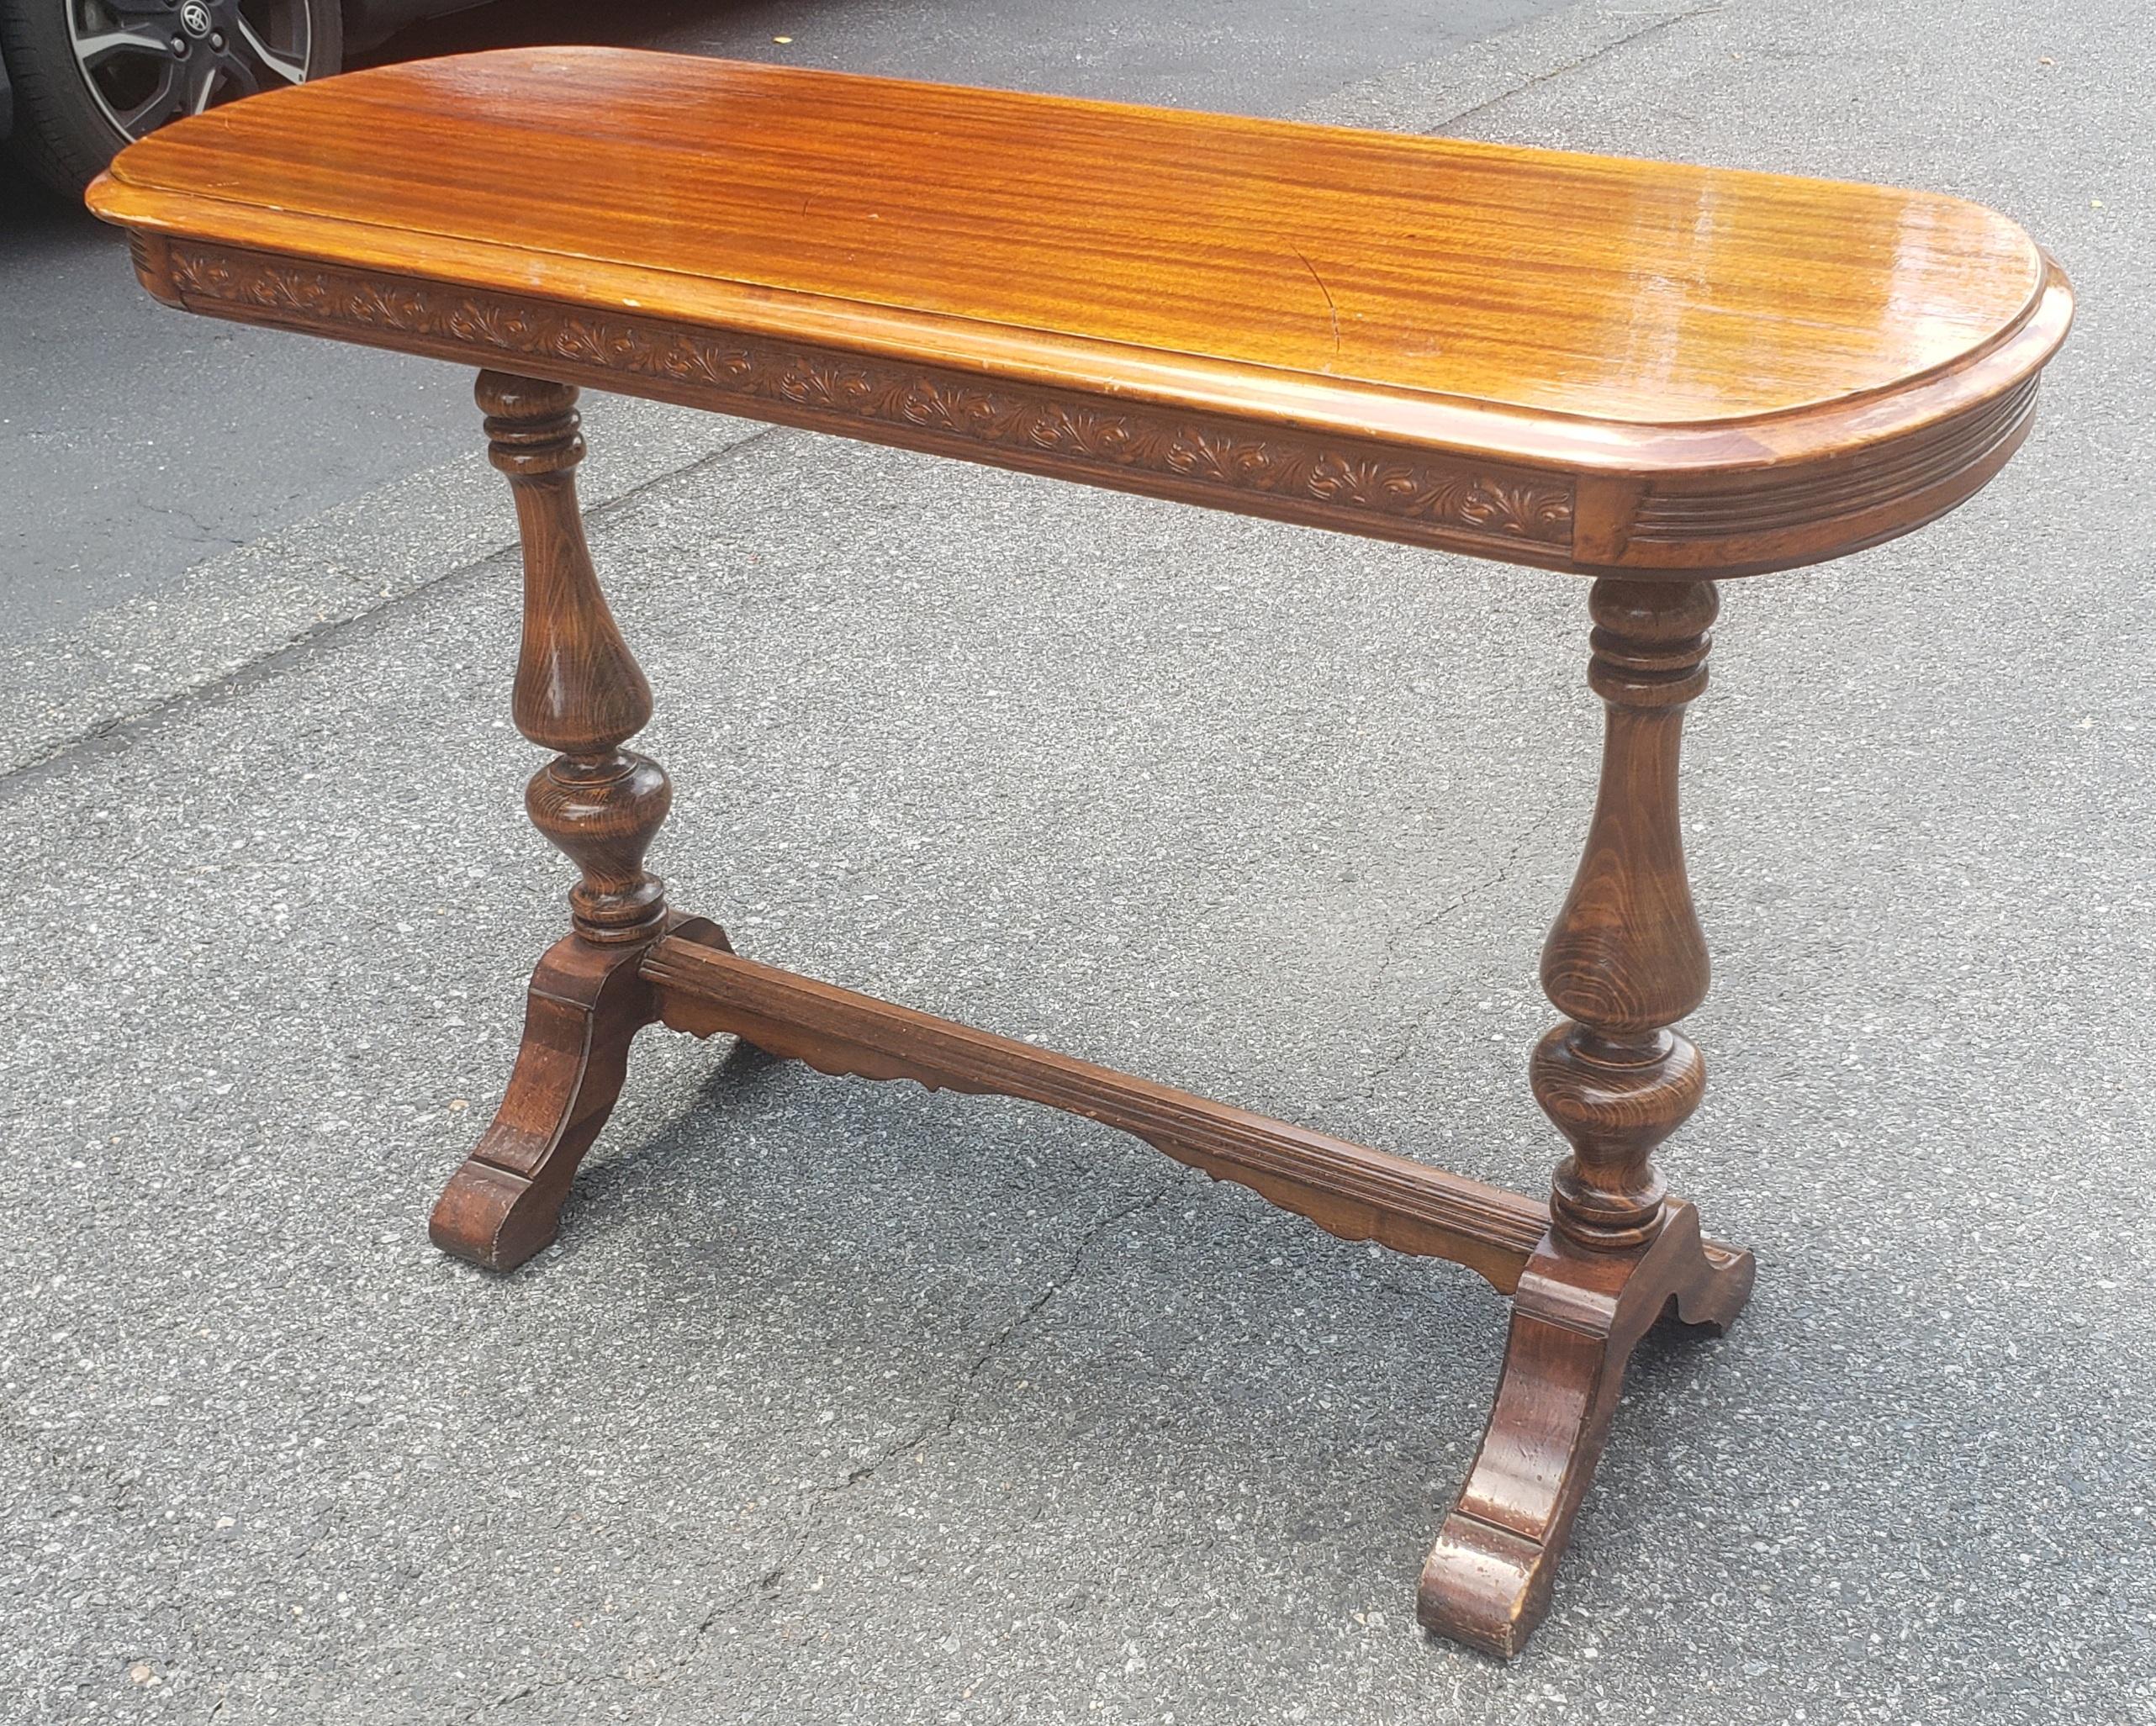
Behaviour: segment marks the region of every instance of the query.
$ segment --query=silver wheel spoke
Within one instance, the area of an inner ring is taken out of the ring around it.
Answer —
[[[304,65],[272,51],[264,42],[243,13],[235,18],[235,27],[257,61],[264,67],[289,82],[297,83],[305,81]]]
[[[90,94],[115,129],[129,139],[139,138],[179,116],[202,113],[213,105],[306,80],[320,10],[338,0],[269,0],[268,8],[251,18],[230,1],[175,0],[40,0],[63,12],[71,50]]]
[[[86,69],[98,66],[118,55],[147,54],[167,60],[171,58],[170,34],[149,26],[119,28],[76,38],[74,46],[78,61]]]
[[[194,70],[186,111],[192,114],[201,114],[210,104],[219,78],[219,68],[205,56],[202,56]]]

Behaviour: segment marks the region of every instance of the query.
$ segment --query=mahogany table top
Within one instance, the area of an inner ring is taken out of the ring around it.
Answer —
[[[90,196],[99,214],[134,230],[577,311],[808,344],[819,354],[889,358],[1058,391],[1504,459],[1569,472],[1639,476],[1819,461],[1912,435],[2015,395],[2063,337],[2070,304],[2062,277],[2012,220],[1936,193],[1140,108],[610,49],[543,47],[383,67],[214,109],[128,148]],[[211,280],[179,281],[149,251],[145,280],[180,304],[246,316]],[[1599,567],[1623,557],[1620,524],[1567,504],[1572,522],[1610,543],[1536,560]],[[1970,434],[1975,462],[2019,437],[2027,402]],[[1704,566],[1765,562],[1721,545],[1694,552]],[[277,321],[275,288],[248,288],[257,321]],[[614,324],[588,345],[625,346]],[[1841,540],[1884,537],[1868,520]]]

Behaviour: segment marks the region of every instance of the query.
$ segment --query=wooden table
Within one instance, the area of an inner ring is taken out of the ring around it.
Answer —
[[[1754,1275],[1749,1253],[1707,1239],[1650,1158],[1701,1101],[1702,1057],[1672,1027],[1704,998],[1709,958],[1687,884],[1677,811],[1680,722],[1702,689],[1719,579],[1814,563],[1903,534],[1961,503],[2001,468],[2030,429],[2040,370],[2067,332],[2071,294],[2057,267],[2008,219],[1930,193],[606,50],[542,49],[384,68],[218,108],[129,147],[89,194],[98,214],[128,229],[144,285],[182,309],[475,363],[492,457],[514,489],[527,576],[515,720],[554,757],[529,784],[530,818],[578,867],[569,932],[538,962],[521,1050],[499,1116],[439,1200],[431,1229],[448,1251],[506,1270],[552,1239],[573,1174],[622,1086],[631,1037],[647,1023],[736,1037],[826,1071],[1028,1098],[1113,1125],[1345,1237],[1468,1264],[1514,1299],[1508,1355],[1482,1449],[1420,1577],[1419,1613],[1434,1629],[1509,1656],[1538,1620],[1637,1338],[1662,1317],[1719,1328],[1740,1311]],[[716,924],[670,909],[643,859],[673,796],[663,770],[623,746],[649,719],[651,696],[596,583],[574,493],[579,383],[1321,527],[1591,576],[1588,683],[1608,708],[1599,792],[1577,877],[1542,953],[1542,984],[1562,1017],[1531,1053],[1532,1091],[1569,1144],[1547,1199],[1522,1196],[737,957]]]

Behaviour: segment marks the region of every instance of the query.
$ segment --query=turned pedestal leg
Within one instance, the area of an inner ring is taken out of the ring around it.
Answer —
[[[716,926],[668,912],[659,879],[644,868],[644,853],[670,807],[670,783],[656,762],[621,747],[651,717],[650,689],[605,602],[586,544],[573,473],[584,452],[573,388],[486,371],[477,385],[494,464],[508,477],[515,495],[525,567],[523,631],[514,691],[514,722],[530,741],[559,752],[530,780],[525,801],[531,821],[580,871],[569,897],[573,930],[542,958],[531,983],[523,1042],[499,1113],[438,1201],[430,1228],[441,1248],[494,1269],[511,1269],[552,1241],[577,1165],[600,1129],[622,1085],[630,1039],[658,1016],[655,999],[637,969],[647,947],[662,934],[686,935],[724,949],[727,940]]]
[[[1699,1051],[1668,1027],[1697,1006],[1709,986],[1708,957],[1687,884],[1677,810],[1682,714],[1704,686],[1708,635],[1718,604],[1711,583],[1600,580],[1593,587],[1590,684],[1608,705],[1602,776],[1583,858],[1541,958],[1544,990],[1565,1018],[1539,1042],[1530,1064],[1535,1096],[1572,1147],[1553,1180],[1551,1229],[1518,1284],[1504,1366],[1489,1424],[1468,1481],[1423,1571],[1418,1607],[1428,1627],[1506,1658],[1517,1652],[1546,1608],[1556,1565],[1604,1442],[1630,1353],[1641,1335],[1667,1311],[1688,1323],[1725,1327],[1742,1306],[1753,1275],[1750,1254],[1703,1248],[1694,1208],[1669,1199],[1651,1154],[1699,1106],[1705,1073]]]

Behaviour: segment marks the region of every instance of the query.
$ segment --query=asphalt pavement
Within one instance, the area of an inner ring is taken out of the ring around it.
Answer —
[[[1662,1160],[1719,1235],[1758,1249],[1759,1290],[1728,1338],[1646,1344],[1540,1639],[1504,1667],[1414,1630],[1414,1573],[1478,1437],[1502,1345],[1503,1305],[1468,1274],[1334,1240],[1097,1127],[1008,1102],[827,1079],[653,1035],[552,1249],[505,1280],[436,1254],[423,1221],[508,1070],[526,969],[560,924],[563,868],[525,826],[517,791],[536,757],[507,725],[517,580],[503,488],[473,452],[461,376],[320,344],[261,358],[262,395],[314,366],[377,402],[402,466],[317,450],[320,492],[251,495],[205,555],[137,570],[24,633],[0,704],[6,1032],[0,1034],[0,1719],[262,1722],[1255,1722],[2146,1723],[2156,1719],[2156,1389],[2146,1025],[2156,953],[2148,377],[2156,369],[2150,10],[2126,0],[1567,5],[1485,34],[1386,8],[1387,43],[1333,8],[1200,9],[1213,43],[1145,37],[1103,1],[1056,11],[828,3],[727,15],[744,37],[848,25],[873,67],[1938,187],[2008,210],[2060,256],[2083,307],[2028,446],[1989,489],[1931,530],[1824,568],[1734,586],[1688,743],[1686,834],[1717,981],[1689,1028],[1709,1060],[1709,1099]],[[745,952],[1532,1190],[1556,1153],[1525,1086],[1524,1053],[1547,1021],[1534,961],[1584,831],[1599,718],[1583,680],[1583,591],[1576,582],[757,427],[591,399],[594,549],[659,702],[647,741],[678,787],[656,857],[678,904],[723,918]],[[200,434],[234,472],[293,454],[277,420]],[[150,308],[204,367],[212,334]]]

